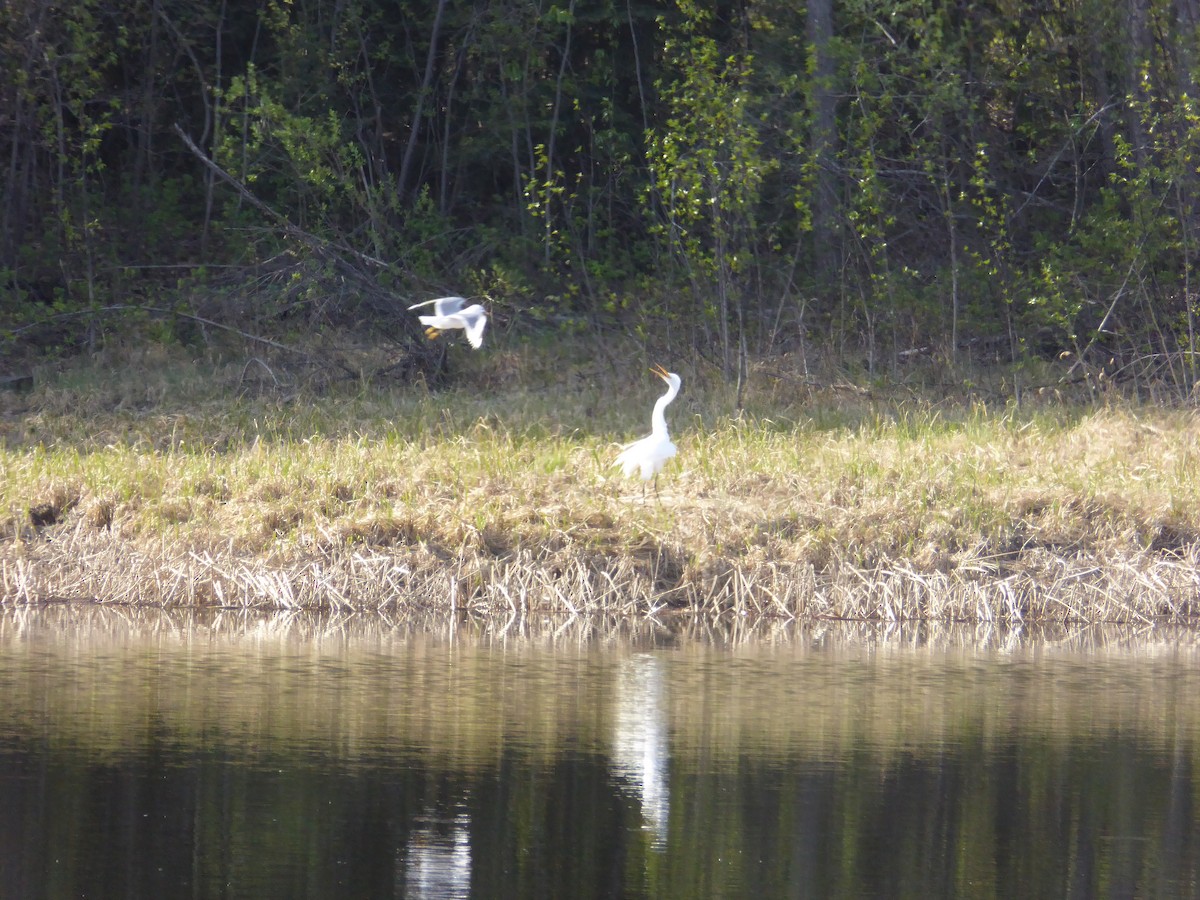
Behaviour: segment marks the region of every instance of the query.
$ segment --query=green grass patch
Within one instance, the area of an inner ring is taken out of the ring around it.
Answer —
[[[549,361],[507,351],[466,357],[455,388],[434,393],[419,385],[350,381],[321,388],[246,386],[244,363],[195,360],[161,350],[100,358],[39,372],[34,392],[0,396],[0,556],[12,566],[50,557],[69,537],[153,558],[221,560],[243,574],[262,566],[340,565],[365,549],[387,556],[398,572],[446,573],[458,601],[494,604],[522,578],[537,579],[538,594],[586,604],[582,585],[613,585],[602,603],[703,604],[714,595],[758,597],[759,610],[853,614],[860,606],[836,607],[820,590],[856,571],[913,578],[1004,579],[1035,558],[1085,570],[1097,560],[1116,560],[1141,572],[1149,554],[1183,559],[1200,539],[1200,429],[1194,411],[1112,402],[1103,405],[939,399],[790,380],[753,371],[743,411],[732,409],[732,392],[709,373],[680,366],[684,392],[667,413],[679,454],[659,479],[657,496],[610,467],[619,443],[644,435],[660,386],[641,363],[618,367],[565,360],[590,358],[580,346]],[[813,580],[808,605],[778,599],[788,580]],[[212,588],[192,595],[198,602],[217,600]],[[16,574],[0,585],[17,594]],[[926,599],[910,609],[932,615]],[[1028,597],[1013,609],[1032,613]]]

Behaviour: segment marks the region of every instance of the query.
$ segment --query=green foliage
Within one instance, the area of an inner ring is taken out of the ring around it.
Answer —
[[[548,325],[622,317],[641,333],[685,323],[729,355],[748,335],[765,348],[779,333],[867,353],[872,366],[909,345],[949,347],[1002,334],[1014,353],[1047,327],[1129,359],[1166,355],[1181,374],[1199,350],[1193,274],[1199,244],[1197,35],[1179,26],[1170,3],[1136,4],[1125,11],[1101,0],[943,4],[930,0],[848,0],[830,5],[832,33],[808,29],[825,5],[764,0],[746,7],[715,7],[690,0],[537,4],[523,0],[477,5],[272,0],[255,8],[178,0],[168,4],[13,0],[0,18],[0,135],[6,149],[6,178],[0,181],[0,265],[11,304],[98,304],[129,291],[136,273],[179,265],[238,265],[309,247],[199,164],[171,130],[176,123],[237,180],[281,217],[350,259],[376,258],[395,287],[459,283],[496,298],[535,297]]]
[[[679,36],[666,40],[664,50],[675,78],[658,84],[667,112],[661,127],[651,129],[647,139],[652,188],[663,217],[651,230],[665,239],[694,282],[714,281],[726,274],[735,277],[747,274],[756,242],[757,207],[763,182],[775,164],[761,156],[761,141],[749,91],[754,61],[748,53],[724,54],[717,41],[699,31],[707,17],[697,6],[682,0],[679,7],[686,20]]]
[[[95,275],[104,237],[103,200],[100,187],[107,168],[100,152],[119,112],[117,101],[105,88],[121,53],[128,49],[126,33],[105,27],[106,8],[102,0],[83,0],[56,11],[41,25],[19,15],[21,9],[6,10],[7,27],[0,35],[0,78],[7,80],[11,114],[10,175],[17,172],[16,161],[43,159],[54,176],[46,191],[25,200],[41,212],[44,232],[28,244],[13,248],[6,262],[39,273],[57,270],[62,276],[66,290],[84,301],[94,301]],[[30,2],[27,17],[44,11]],[[36,172],[26,171],[24,178],[36,177]]]
[[[227,119],[222,131],[224,138],[215,149],[216,161],[270,201],[285,205],[302,229],[330,229],[339,217],[355,209],[355,178],[363,163],[358,149],[344,138],[341,120],[333,108],[314,115],[297,113],[282,103],[280,89],[268,81],[252,63],[244,75],[234,77],[227,88],[218,92],[219,105]]]
[[[1109,335],[1151,328],[1160,347],[1178,345],[1195,354],[1194,307],[1186,281],[1196,259],[1196,210],[1191,198],[1196,186],[1195,157],[1200,144],[1200,122],[1195,101],[1185,94],[1173,108],[1161,111],[1135,103],[1132,107],[1142,115],[1153,142],[1140,153],[1122,136],[1114,138],[1117,166],[1098,198],[1066,240],[1045,245],[1038,289],[1030,304],[1042,318],[1068,330],[1075,340],[1085,342],[1102,337],[1099,328]],[[1181,281],[1152,294],[1151,282],[1166,272],[1181,272]]]

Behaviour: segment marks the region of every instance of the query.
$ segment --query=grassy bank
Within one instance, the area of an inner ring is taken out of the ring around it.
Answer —
[[[661,360],[684,376],[684,392],[667,413],[680,454],[647,495],[609,466],[618,442],[644,435],[661,383],[645,370],[657,358],[599,359],[580,345],[506,348],[499,339],[484,354],[451,347],[458,388],[439,392],[388,381],[327,381],[283,371],[271,362],[196,361],[164,349],[112,350],[89,361],[40,370],[33,392],[0,396],[0,596],[10,602],[66,597],[130,603],[462,608],[646,613],[666,606],[791,616],[975,619],[1192,620],[1200,579],[1200,423],[1193,412],[1120,401],[1075,405],[1027,390],[1020,405],[956,390],[949,396],[848,385],[833,376],[806,378],[785,359],[755,367],[740,417],[730,390],[702,366]]]

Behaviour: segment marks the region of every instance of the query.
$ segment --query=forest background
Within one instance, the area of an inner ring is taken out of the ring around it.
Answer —
[[[1069,353],[1116,378],[1153,379],[1187,398],[1196,379],[1197,307],[1190,277],[1198,250],[1197,0],[962,0],[832,0],[701,3],[690,0],[371,2],[364,0],[134,0],[4,0],[0,22],[0,342],[61,351],[135,328],[161,341],[187,341],[197,320],[279,335],[346,326],[394,327],[404,302],[450,292],[486,297],[498,327],[516,322],[575,332],[613,325],[691,345],[733,379],[753,354],[823,352],[883,374],[912,354],[1010,362]]]

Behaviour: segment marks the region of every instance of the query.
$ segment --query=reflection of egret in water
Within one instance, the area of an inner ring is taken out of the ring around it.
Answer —
[[[453,900],[470,897],[471,872],[470,817],[465,813],[461,813],[449,819],[431,815],[411,833],[405,848],[404,873],[405,896],[425,900]]]
[[[644,825],[653,835],[653,846],[660,849],[666,846],[669,809],[668,759],[669,751],[666,676],[664,659],[650,654],[636,654],[623,662],[617,676],[615,718],[612,762],[616,773],[633,789],[640,800]]]

